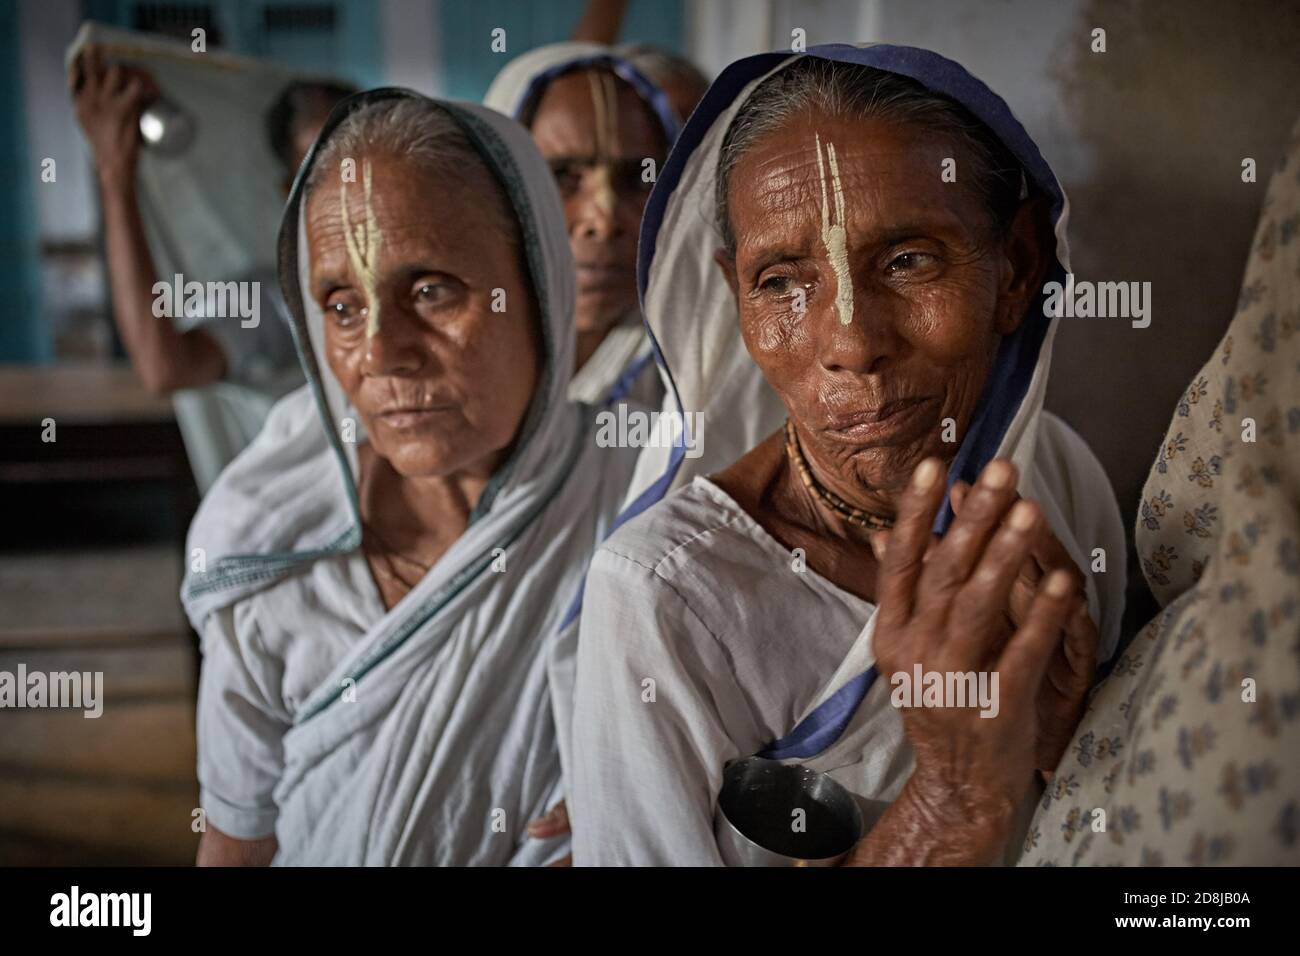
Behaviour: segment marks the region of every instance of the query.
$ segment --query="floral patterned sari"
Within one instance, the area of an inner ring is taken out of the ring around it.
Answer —
[[[1265,199],[1235,316],[1217,350],[1183,394],[1145,488],[1135,535],[1143,571],[1163,610],[1134,639],[1098,688],[1030,828],[1020,865],[1115,864],[1174,865],[1300,863],[1300,183],[1300,128],[1298,123]]]

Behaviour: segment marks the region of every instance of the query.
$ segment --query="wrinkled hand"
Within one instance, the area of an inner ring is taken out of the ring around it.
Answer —
[[[160,94],[151,76],[140,68],[119,64],[105,65],[99,48],[91,44],[74,60],[69,73],[69,85],[78,121],[92,147],[97,168],[102,178],[133,177],[140,147],[139,118],[144,108]]]
[[[1036,770],[1040,689],[1062,632],[1080,602],[1073,577],[1056,568],[1038,580],[1027,608],[1014,628],[1008,626],[1010,595],[1025,562],[1042,549],[1047,525],[1036,502],[1017,500],[1015,467],[1005,460],[991,462],[961,503],[961,511],[943,538],[935,539],[930,531],[944,495],[943,466],[936,458],[920,464],[900,501],[895,528],[873,539],[881,560],[874,648],[881,677],[911,672],[918,662],[925,673],[998,673],[998,714],[982,718],[978,706],[931,708],[912,706],[900,710],[917,759],[902,798],[927,827],[963,834],[990,858],[1005,840]]]
[[[1099,633],[1088,612],[1085,577],[1048,525],[1021,568],[1011,590],[1009,605],[1009,627],[1013,629],[1024,623],[1031,608],[1035,592],[1043,576],[1053,570],[1060,569],[1070,574],[1074,591],[1079,598],[1079,609],[1068,619],[1049,664],[1037,699],[1038,737],[1036,748],[1036,767],[1046,777],[1054,772],[1066,750],[1082,715],[1087,695],[1095,676],[1099,646]],[[954,513],[959,515],[970,486],[959,480],[950,490],[950,499]]]
[[[528,823],[527,831],[529,836],[536,839],[546,839],[567,834],[571,832],[566,802],[562,800],[558,803],[543,817]],[[570,853],[549,865],[556,867],[566,867],[572,865],[572,854]]]

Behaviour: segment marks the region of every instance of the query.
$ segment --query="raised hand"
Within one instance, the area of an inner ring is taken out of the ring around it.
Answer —
[[[105,65],[100,49],[92,45],[82,51],[70,68],[69,85],[78,121],[92,147],[98,172],[102,178],[133,177],[140,147],[139,118],[144,108],[160,94],[150,74],[141,69],[121,64]]]
[[[913,673],[916,663],[925,672],[998,674],[996,716],[982,716],[979,706],[902,707],[904,726],[916,756],[916,766],[902,794],[852,856],[855,863],[990,863],[1003,847],[1032,780],[1036,762],[1039,691],[1062,630],[1081,602],[1069,573],[1055,568],[1040,580],[1025,615],[1014,629],[1008,626],[1010,595],[1021,569],[1047,533],[1043,516],[1034,501],[1017,501],[1015,467],[1007,461],[992,461],[963,502],[961,511],[942,540],[935,541],[930,530],[943,497],[942,465],[936,458],[920,463],[899,503],[895,527],[877,544],[882,557],[874,647],[881,678]]]
[[[1038,740],[1036,750],[1036,768],[1046,776],[1054,772],[1066,750],[1080,719],[1096,670],[1100,636],[1088,612],[1084,575],[1049,526],[1021,567],[1011,591],[1008,610],[1011,626],[1016,628],[1025,620],[1042,576],[1058,568],[1070,574],[1074,588],[1080,599],[1078,609],[1068,620],[1050,662],[1038,696]],[[957,482],[949,492],[954,514],[959,515],[969,489],[965,482]]]

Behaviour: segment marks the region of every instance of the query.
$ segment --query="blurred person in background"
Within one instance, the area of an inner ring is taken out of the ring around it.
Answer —
[[[508,63],[494,80],[483,102],[526,125],[551,169],[560,190],[577,277],[577,350],[570,398],[584,402],[609,405],[622,399],[657,408],[664,393],[639,310],[636,283],[637,242],[644,205],[677,131],[677,120],[665,93],[629,63],[615,56],[610,47],[588,43],[559,43],[536,48]]]
[[[703,72],[687,58],[672,51],[649,44],[631,42],[616,44],[627,7],[627,0],[591,0],[572,36],[573,41],[611,45],[615,55],[631,64],[665,92],[679,120],[684,123],[707,90],[710,82]]]
[[[104,232],[114,320],[135,371],[146,388],[159,395],[224,381],[282,393],[302,381],[273,266],[242,279],[259,282],[269,320],[244,328],[238,318],[222,320],[200,315],[186,315],[193,324],[181,329],[169,317],[156,314],[154,288],[159,279],[147,238],[137,190],[137,170],[142,142],[139,125],[141,113],[161,95],[151,75],[140,67],[106,62],[103,51],[92,44],[75,59],[69,78],[75,112],[92,150],[102,204]],[[352,91],[341,85],[323,82],[290,83],[269,110],[265,120],[271,146],[283,166],[285,194],[296,171],[334,104]]]

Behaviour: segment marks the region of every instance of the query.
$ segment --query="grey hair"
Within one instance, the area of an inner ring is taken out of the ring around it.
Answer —
[[[313,165],[305,185],[304,200],[326,180],[339,181],[341,163],[346,159],[357,161],[363,156],[385,156],[415,162],[455,181],[474,186],[483,181],[491,187],[482,206],[492,225],[517,247],[521,247],[520,230],[510,202],[502,185],[462,127],[445,109],[427,100],[411,98],[378,100],[358,109],[346,117],[332,132]]]
[[[857,120],[882,119],[947,134],[965,147],[975,167],[967,181],[974,183],[989,212],[994,235],[1005,235],[1026,191],[1022,169],[1008,149],[989,128],[955,100],[932,91],[907,77],[869,67],[805,57],[759,84],[729,125],[720,151],[715,192],[715,219],[728,254],[735,256],[736,240],[730,221],[728,202],[730,176],[742,156],[761,138],[776,131],[795,118],[813,112]]]

